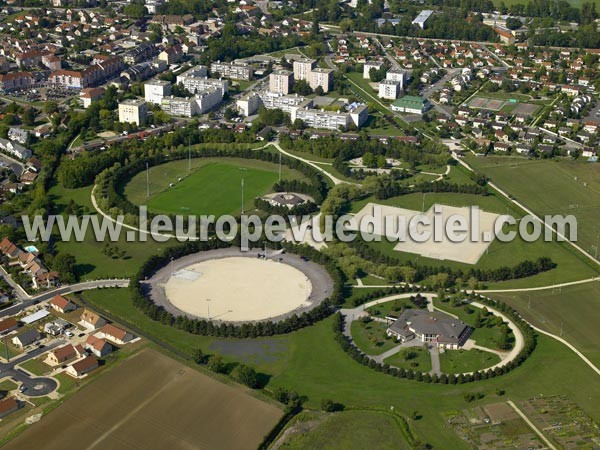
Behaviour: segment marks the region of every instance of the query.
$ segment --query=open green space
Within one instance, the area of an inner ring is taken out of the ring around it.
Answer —
[[[146,171],[138,173],[125,187],[125,194],[131,202],[141,205],[146,204],[151,212],[170,214],[214,214],[215,216],[239,213],[241,209],[241,192],[242,178],[244,182],[244,209],[251,209],[255,198],[270,192],[273,185],[279,178],[279,168],[277,164],[256,160],[233,158],[201,158],[192,160],[191,172],[188,171],[188,160],[183,160],[170,162],[150,168],[150,197],[147,196]],[[300,172],[284,167],[281,174],[284,179],[300,179],[304,177]]]
[[[431,363],[431,357],[427,347],[409,347],[401,350],[397,353],[385,359],[383,362],[398,368],[402,368],[407,370],[420,371],[424,373],[431,371],[432,368]]]
[[[598,281],[559,288],[536,291],[525,292],[495,293],[489,294],[492,298],[501,300],[516,308],[522,316],[536,326],[554,334],[561,336],[583,353],[596,365],[600,365],[600,349],[597,344],[600,337],[600,286]]]
[[[394,347],[395,345],[394,340],[386,335],[387,323],[373,320],[366,322],[359,319],[352,322],[351,329],[352,338],[357,347],[365,353],[371,355],[378,355]]]
[[[501,189],[510,194],[538,215],[574,215],[577,219],[577,244],[592,255],[600,254],[598,238],[600,234],[600,187],[600,164],[588,163],[582,160],[536,160],[519,157],[500,157],[496,156],[480,157],[470,155],[465,157],[466,162],[477,171],[486,175]]]
[[[324,417],[305,412],[301,413],[287,428],[291,429],[300,428],[303,424],[302,430],[292,434],[284,440],[280,448],[291,450],[309,449],[330,450],[338,449],[359,450],[369,448],[385,450],[390,449],[399,450],[411,448],[405,437],[397,419],[390,413],[379,411],[368,411],[355,410],[339,412]],[[304,427],[308,427],[310,431],[304,431]]]
[[[344,353],[334,338],[331,318],[293,333],[277,337],[286,350],[275,360],[263,360],[253,365],[258,371],[271,375],[266,389],[271,390],[280,387],[291,389],[306,397],[305,407],[318,409],[322,399],[331,399],[348,407],[393,409],[406,417],[417,409],[423,418],[410,423],[417,435],[437,448],[464,449],[469,448],[458,436],[448,433],[443,412],[464,409],[467,404],[464,399],[465,393],[477,392],[484,395],[483,399],[474,401],[471,405],[479,405],[497,401],[497,389],[505,389],[507,398],[517,401],[540,395],[568,395],[588,414],[596,421],[600,420],[600,408],[595,400],[600,396],[600,380],[575,354],[553,339],[540,335],[534,353],[518,368],[508,374],[490,380],[462,385],[449,385],[429,384],[394,378],[360,365]],[[83,294],[92,305],[124,317],[123,324],[133,323],[154,336],[189,354],[199,348],[205,351],[214,338],[189,335],[153,321],[136,310],[128,299],[127,290],[105,289]],[[226,340],[230,342],[265,342],[261,339]],[[252,355],[236,358],[243,361]]]
[[[47,365],[37,358],[33,358],[23,363],[18,365],[31,373],[36,376],[41,376],[45,374],[51,370],[50,366]]]
[[[3,379],[5,380],[0,381],[0,391],[11,391],[17,388],[17,384],[12,381],[13,380],[7,379]]]
[[[389,315],[399,315],[404,309],[416,307],[409,298],[400,298],[381,303],[368,307],[367,311],[372,315],[379,318],[384,318]]]
[[[496,354],[475,349],[467,350],[460,349],[458,350],[447,350],[440,354],[440,368],[443,373],[466,373],[473,372],[490,367],[500,362],[500,357]]]

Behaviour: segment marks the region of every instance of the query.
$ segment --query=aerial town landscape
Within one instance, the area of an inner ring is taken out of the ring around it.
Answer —
[[[8,449],[487,449],[600,449],[600,3],[596,0],[233,0],[1,0],[0,11],[0,447]]]

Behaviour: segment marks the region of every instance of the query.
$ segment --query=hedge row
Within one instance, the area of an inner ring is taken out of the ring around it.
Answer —
[[[325,256],[313,249],[295,246],[288,244],[284,245],[287,251],[299,254],[325,266],[335,284],[331,296],[314,308],[299,315],[294,314],[288,318],[276,322],[270,321],[263,321],[238,325],[227,323],[216,324],[209,320],[189,318],[185,316],[176,316],[155,303],[146,296],[141,281],[147,279],[159,269],[165,266],[172,260],[197,252],[229,247],[229,244],[215,239],[207,242],[186,242],[181,245],[167,249],[159,255],[153,256],[146,261],[132,280],[130,287],[133,304],[144,313],[154,320],[181,330],[194,334],[222,337],[245,338],[250,338],[288,333],[313,324],[330,315],[334,310],[333,305],[343,302],[343,293],[344,277],[334,263]],[[261,243],[256,243],[259,248]]]
[[[355,346],[349,338],[343,334],[344,324],[344,319],[340,313],[336,313],[333,325],[336,340],[347,354],[356,361],[376,371],[398,377],[429,383],[454,384],[461,384],[494,378],[507,373],[518,367],[529,357],[536,347],[536,334],[526,321],[521,318],[517,311],[504,303],[479,296],[478,301],[496,309],[509,317],[523,333],[525,344],[515,359],[502,366],[491,369],[480,370],[470,374],[448,374],[442,373],[441,375],[425,373],[417,370],[398,368],[392,367],[388,364],[377,363]]]

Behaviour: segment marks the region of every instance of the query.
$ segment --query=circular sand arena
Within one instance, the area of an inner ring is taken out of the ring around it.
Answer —
[[[301,271],[291,266],[276,261],[241,257],[230,257],[194,264],[173,273],[165,285],[165,293],[170,302],[180,310],[198,317],[231,321],[257,321],[284,314],[292,310],[310,305],[309,299],[312,289],[310,281]]]
[[[259,250],[243,252],[235,248],[227,248],[196,253],[182,257],[161,268],[148,280],[144,281],[146,293],[154,302],[173,314],[222,322],[253,322],[266,320],[277,321],[295,314],[300,314],[313,308],[331,295],[334,283],[324,267],[295,255],[269,250],[265,259]]]

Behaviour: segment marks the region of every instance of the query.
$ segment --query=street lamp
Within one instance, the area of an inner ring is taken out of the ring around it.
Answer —
[[[207,305],[207,312],[208,320],[210,320],[210,303],[211,299],[206,299]]]

